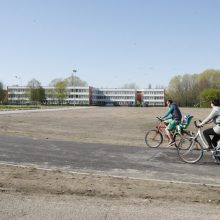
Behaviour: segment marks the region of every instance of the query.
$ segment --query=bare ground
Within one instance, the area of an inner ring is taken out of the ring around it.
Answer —
[[[10,199],[23,195],[32,195],[36,198],[40,198],[42,195],[48,197],[52,195],[59,200],[61,196],[77,195],[78,196],[89,196],[94,198],[112,201],[116,200],[120,202],[128,199],[133,205],[145,202],[161,202],[161,207],[167,204],[174,206],[184,205],[188,204],[188,208],[204,204],[217,214],[216,207],[220,208],[220,188],[203,185],[194,185],[142,180],[137,180],[125,178],[115,178],[109,176],[91,175],[63,172],[57,170],[53,171],[36,169],[32,167],[20,167],[5,165],[0,165],[0,195],[11,195]],[[52,139],[69,140],[88,143],[100,143],[120,145],[128,145],[136,147],[140,146],[144,146],[144,135],[146,130],[154,126],[156,121],[155,117],[162,115],[166,108],[105,108],[82,109],[65,111],[16,114],[6,115],[0,115],[1,120],[0,133],[6,135],[25,136],[44,139]],[[189,109],[183,108],[181,112],[193,114],[196,119],[202,119],[209,113],[210,109]],[[190,130],[194,130],[193,125]],[[0,217],[1,215],[1,206],[0,208]],[[217,172],[219,167],[216,166]],[[5,214],[6,217],[11,216]],[[4,198],[6,203],[6,196]]]
[[[155,126],[156,120],[156,116],[162,115],[166,110],[166,108],[144,108],[120,107],[116,108],[106,107],[107,108],[79,109],[67,111],[47,112],[31,113],[4,115],[0,116],[1,120],[0,130],[1,134],[24,136],[39,138],[67,140],[88,143],[99,143],[121,145],[140,146],[144,146],[144,135],[147,130]],[[182,110],[183,114],[189,113],[195,116],[195,119],[200,119],[206,116],[210,109],[191,109],[183,108]]]

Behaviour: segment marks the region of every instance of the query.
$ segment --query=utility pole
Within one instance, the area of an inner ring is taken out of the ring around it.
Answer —
[[[75,69],[73,69],[72,72],[73,72],[72,75],[72,86],[74,86],[74,77],[76,77],[76,75],[74,75],[74,72],[76,74],[77,70]],[[74,88],[73,89],[73,93],[74,101],[74,105],[75,107],[76,97],[76,92],[75,88]],[[75,81],[75,86],[76,88],[76,83]]]
[[[73,74],[72,72],[71,79],[71,85],[73,88]]]

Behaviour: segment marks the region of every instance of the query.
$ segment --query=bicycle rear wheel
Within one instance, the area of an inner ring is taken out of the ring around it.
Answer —
[[[183,137],[182,136],[181,134],[177,133],[173,136],[175,137],[173,138],[175,142],[175,146],[179,146],[178,145]]]
[[[150,130],[146,133],[145,138],[145,142],[148,147],[155,148],[159,147],[163,141],[163,137],[161,133],[158,131],[154,129],[153,129],[151,130]]]
[[[203,148],[201,144],[195,139],[191,137],[191,139],[188,135],[188,137],[181,139],[180,143],[177,146],[177,152],[180,159],[185,162],[188,163],[192,164],[197,162],[202,158],[203,154]]]

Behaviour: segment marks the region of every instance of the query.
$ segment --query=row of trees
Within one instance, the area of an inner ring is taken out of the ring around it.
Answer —
[[[166,91],[166,98],[169,98],[175,100],[180,106],[184,107],[209,107],[210,105],[210,100],[213,99],[219,99],[220,97],[220,70],[215,70],[211,69],[203,72],[199,74],[195,74],[189,75],[191,74],[179,75],[175,76],[170,80],[169,85]]]
[[[3,85],[1,81],[0,83],[0,103],[4,103],[6,99],[6,94],[7,94],[6,90],[3,89]]]

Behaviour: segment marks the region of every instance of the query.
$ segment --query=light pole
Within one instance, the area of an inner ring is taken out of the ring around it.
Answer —
[[[19,80],[20,80],[20,86],[22,86],[22,81],[21,77],[20,77],[16,75],[15,74],[15,78]]]
[[[23,101],[21,99],[21,95],[19,93],[22,92],[18,90],[18,93],[16,96],[17,96],[17,103],[21,102],[20,103]],[[20,87],[22,87],[22,81],[21,77],[20,77],[16,75],[15,74],[15,78],[19,80],[20,82]],[[18,86],[19,88],[19,84],[18,82]]]
[[[74,77],[76,77],[76,73],[77,71],[78,70],[74,69],[71,71],[73,72],[72,75],[72,86],[74,86]],[[73,91],[74,102],[74,106],[75,108],[75,103],[76,99],[75,94],[76,96],[76,91],[75,93],[73,88]],[[74,74],[75,72],[75,76]],[[76,81],[75,82],[76,84]]]

